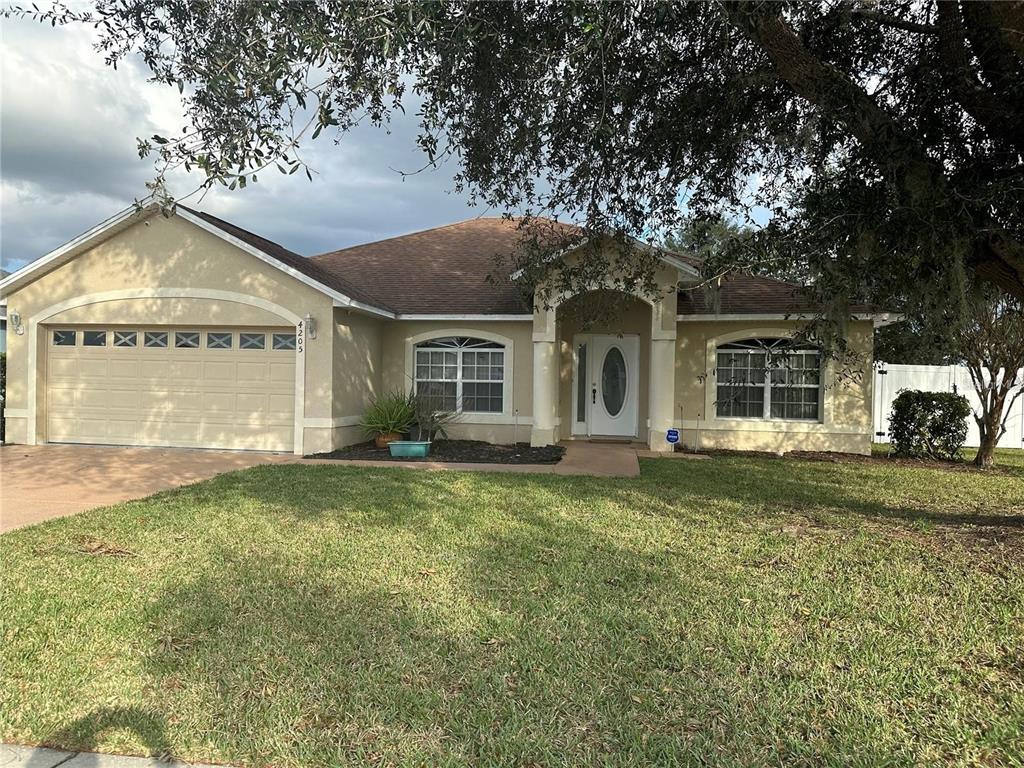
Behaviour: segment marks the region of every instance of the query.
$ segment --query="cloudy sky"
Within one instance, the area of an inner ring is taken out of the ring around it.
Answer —
[[[145,182],[152,177],[153,165],[137,156],[135,137],[175,133],[181,126],[181,111],[176,90],[146,82],[146,71],[139,64],[110,69],[92,48],[92,32],[81,28],[52,28],[28,20],[0,20],[0,183],[0,257],[7,272],[52,250],[146,194]],[[318,173],[310,183],[304,175],[260,174],[260,183],[240,191],[213,190],[198,206],[306,255],[485,214],[452,192],[451,167],[404,178],[393,169],[413,170],[422,166],[425,158],[415,149],[415,122],[407,119],[392,124],[390,133],[367,126],[347,135],[341,147],[324,138],[306,148],[305,156]],[[178,178],[171,191],[178,196],[198,185]]]

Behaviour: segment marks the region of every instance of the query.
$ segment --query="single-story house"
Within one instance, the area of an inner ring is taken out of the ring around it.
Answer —
[[[710,301],[705,290],[686,290],[700,281],[696,259],[659,250],[658,300],[626,296],[627,309],[604,326],[582,328],[558,301],[533,307],[532,294],[511,275],[495,280],[495,257],[517,249],[521,235],[514,220],[480,218],[307,258],[211,215],[180,206],[168,217],[152,206],[126,210],[0,281],[0,297],[8,318],[7,441],[168,446],[317,453],[363,441],[360,419],[375,395],[392,389],[426,388],[461,415],[451,436],[505,443],[524,441],[539,445],[580,438],[605,437],[644,442],[655,450],[669,450],[665,433],[676,427],[684,445],[711,448],[869,452],[871,440],[871,375],[840,381],[831,362],[813,348],[785,349],[785,365],[765,376],[766,364],[810,313],[791,284],[743,275],[724,281]],[[886,318],[864,311],[851,316],[848,339],[870,368],[874,325]]]

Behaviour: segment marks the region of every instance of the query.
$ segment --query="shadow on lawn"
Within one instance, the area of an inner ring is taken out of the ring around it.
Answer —
[[[253,553],[211,558],[224,564],[167,593],[148,608],[147,625],[155,629],[149,671],[161,688],[188,691],[190,700],[199,702],[205,727],[225,760],[274,764],[301,754],[310,764],[471,761],[554,762],[565,751],[658,755],[646,749],[650,733],[629,714],[634,681],[623,680],[611,660],[579,655],[580,644],[607,648],[606,626],[628,626],[634,605],[614,599],[619,587],[601,578],[553,587],[564,600],[604,605],[601,614],[583,612],[561,630],[567,640],[560,653],[552,653],[554,639],[539,637],[530,622],[534,610],[509,613],[508,604],[531,599],[532,570],[548,560],[549,534],[528,531],[514,544],[524,555],[517,570],[521,581],[495,600],[490,540],[477,557],[446,571],[442,553],[424,555],[439,566],[429,575],[397,571],[367,580],[321,563],[315,553],[297,553],[286,561]],[[580,563],[590,560],[592,569],[613,569],[643,585],[655,566],[628,552],[589,542],[583,531],[571,525]],[[574,679],[592,693],[588,697],[557,688]],[[672,740],[671,751],[680,748],[668,722],[657,739]]]
[[[564,503],[567,499],[577,506],[593,506],[608,503],[635,510],[639,515],[658,515],[716,525],[744,523],[744,515],[852,514],[864,518],[925,523],[971,532],[1003,531],[1014,536],[1024,530],[1024,494],[993,493],[968,513],[945,497],[942,484],[957,480],[955,474],[931,485],[927,476],[920,478],[916,496],[899,503],[885,503],[877,497],[903,498],[901,482],[885,474],[889,470],[807,461],[717,457],[703,462],[646,461],[640,478],[630,479],[493,474],[466,483],[462,474],[324,467],[298,507],[294,487],[261,487],[258,498],[302,519],[325,515],[356,515],[362,523],[416,528],[432,525],[441,513],[446,525],[473,525],[487,508],[512,504],[517,514],[539,505]],[[272,473],[289,471],[281,467],[262,467],[252,471]],[[497,488],[481,505],[480,493]],[[927,493],[934,493],[934,500],[920,500]],[[988,476],[983,481],[998,482],[999,476]]]
[[[150,756],[168,760],[172,758],[171,747],[166,735],[166,727],[163,717],[152,711],[137,707],[102,707],[53,733],[44,741],[44,745],[64,749],[71,745],[77,750],[88,753],[96,749],[104,733],[114,730],[127,730],[134,734]],[[99,765],[102,760],[101,754],[95,757],[85,754],[76,758],[75,766]]]
[[[188,563],[153,601],[141,605],[146,671],[168,721],[140,710],[100,710],[55,734],[50,743],[86,747],[108,728],[130,728],[153,753],[187,752],[247,763],[533,763],[686,764],[724,755],[737,765],[775,762],[913,762],[908,745],[875,738],[887,719],[868,707],[851,710],[847,702],[872,701],[871,678],[847,675],[815,650],[813,643],[831,643],[831,631],[793,606],[793,584],[756,564],[772,543],[753,553],[739,534],[749,512],[786,515],[822,505],[872,517],[916,519],[923,510],[859,500],[838,475],[743,461],[651,462],[637,480],[310,467],[263,467],[220,478],[202,488],[233,520],[220,520],[216,544]],[[683,564],[668,547],[679,528],[661,525],[664,544],[645,539],[645,514],[684,521],[695,538]],[[927,664],[902,670],[928,690]],[[269,531],[270,539],[246,538],[245,530]],[[617,508],[611,524],[602,515],[608,504]],[[701,556],[719,552],[721,568]],[[622,536],[633,519],[638,535]],[[233,496],[246,503],[232,513]]]
[[[809,732],[806,712],[823,690],[787,691],[785,700],[758,699],[794,674],[789,666],[777,669],[754,643],[730,639],[731,623],[764,624],[736,602],[732,583],[719,582],[696,562],[689,596],[658,554],[640,553],[621,547],[572,520],[527,512],[522,527],[465,543],[463,559],[446,566],[444,544],[423,533],[423,557],[436,564],[436,573],[418,576],[415,563],[364,579],[347,567],[323,563],[315,548],[286,557],[230,550],[208,559],[211,565],[146,607],[145,625],[153,630],[147,668],[157,688],[168,693],[167,712],[175,712],[174,692],[184,692],[192,717],[185,750],[194,750],[197,730],[222,760],[245,763],[374,764],[576,764],[600,755],[607,765],[696,763],[709,754],[727,754],[737,764],[755,764],[768,748],[783,757],[857,753],[880,761],[893,755],[844,730],[842,716]],[[649,605],[667,590],[677,599]],[[755,638],[772,629],[766,625],[750,635]]]

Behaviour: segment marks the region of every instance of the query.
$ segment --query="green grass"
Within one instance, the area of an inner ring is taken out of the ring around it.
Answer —
[[[1000,473],[740,456],[645,461],[639,480],[362,469],[328,466],[262,466],[145,499],[0,536],[0,740],[259,765],[733,765],[1024,764],[1024,458],[1008,451]]]

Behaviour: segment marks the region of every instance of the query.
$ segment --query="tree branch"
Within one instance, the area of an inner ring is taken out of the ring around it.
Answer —
[[[872,21],[880,25],[903,30],[917,34],[934,35],[938,33],[936,26],[911,21],[877,11],[864,8],[855,8],[850,12],[853,17]]]
[[[939,0],[937,4],[939,39],[939,57],[947,69],[946,81],[962,107],[992,135],[1024,154],[1024,119],[1008,104],[983,86],[974,69],[965,43],[966,33],[963,25],[958,0]]]
[[[861,88],[836,67],[821,60],[811,52],[771,5],[766,5],[750,0],[739,0],[722,3],[732,23],[745,32],[769,57],[779,74],[798,95],[842,122],[854,137],[869,153],[886,176],[900,186],[912,205],[923,207],[948,204],[953,193],[941,168],[931,161],[918,140],[914,137]],[[1024,245],[1011,233],[993,223],[976,244],[975,265],[981,278],[1020,298],[1024,298]]]

